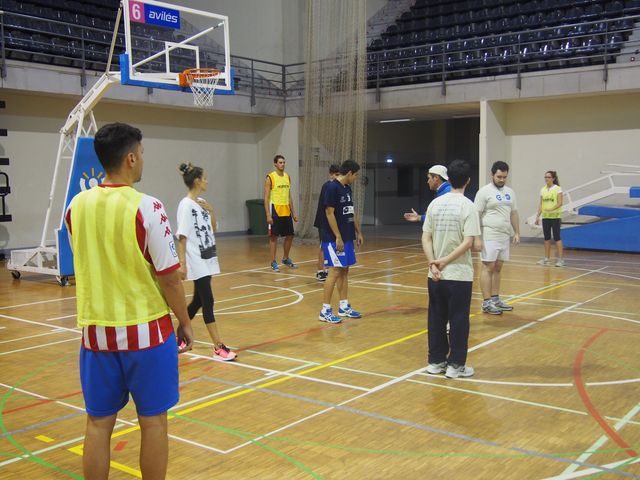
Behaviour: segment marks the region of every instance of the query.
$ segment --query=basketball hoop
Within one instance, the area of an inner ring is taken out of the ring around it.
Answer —
[[[212,68],[191,68],[183,71],[179,76],[179,82],[182,87],[190,87],[194,97],[194,105],[202,108],[211,107],[214,103],[214,95],[219,79],[220,71]]]

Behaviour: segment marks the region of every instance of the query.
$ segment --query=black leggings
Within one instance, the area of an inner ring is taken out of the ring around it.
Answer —
[[[553,232],[553,240],[557,242],[561,239],[560,234],[561,218],[543,218],[542,221],[543,235],[544,233],[544,240],[548,241],[551,240],[551,235]]]
[[[192,301],[188,306],[188,314],[190,319],[193,319],[201,307],[205,324],[215,323],[214,310],[214,299],[211,286],[211,276],[205,276],[194,281],[194,292]]]

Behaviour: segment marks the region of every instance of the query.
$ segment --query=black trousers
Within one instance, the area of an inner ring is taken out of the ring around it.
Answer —
[[[470,307],[472,292],[472,281],[441,280],[436,282],[429,278],[428,283],[429,302],[428,317],[428,345],[429,349],[428,358],[428,363],[440,363],[445,362],[462,366],[466,363],[470,325],[469,321]],[[449,334],[447,336],[447,323],[451,324]]]
[[[214,299],[211,284],[211,276],[205,276],[194,281],[194,292],[192,302],[187,306],[189,318],[193,319],[201,307],[205,324],[213,323],[215,320],[213,308],[214,306]]]
[[[553,233],[553,240],[557,241],[561,240],[560,235],[561,223],[561,219],[557,218],[553,219],[543,218],[542,221],[544,240],[549,241]]]

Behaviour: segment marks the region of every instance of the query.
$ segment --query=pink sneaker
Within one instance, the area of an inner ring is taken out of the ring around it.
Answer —
[[[214,358],[218,358],[224,361],[233,361],[238,355],[234,352],[233,352],[227,347],[223,344],[220,344],[216,349],[214,346]]]

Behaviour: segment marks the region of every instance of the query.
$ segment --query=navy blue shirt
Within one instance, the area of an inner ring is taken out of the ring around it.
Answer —
[[[326,189],[329,184],[335,180],[327,180],[323,185],[319,196],[316,215],[314,223],[314,227],[319,228],[328,228],[324,203],[324,198],[326,193]]]
[[[356,236],[354,220],[354,210],[351,187],[348,185],[344,185],[337,181],[328,182],[323,201],[325,207],[333,207],[337,225],[343,241],[351,241],[355,240]],[[335,242],[336,238],[329,225],[325,213],[324,223],[320,230],[322,242]]]

